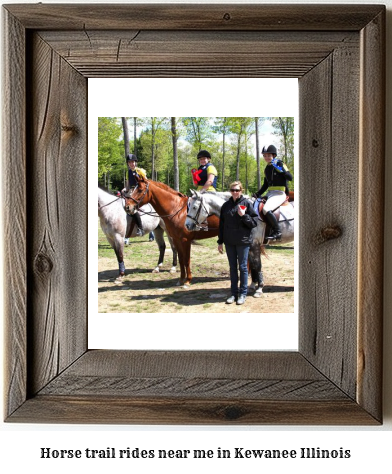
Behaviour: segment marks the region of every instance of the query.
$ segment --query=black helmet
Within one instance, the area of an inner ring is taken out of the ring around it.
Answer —
[[[201,152],[200,150],[197,156],[197,159],[204,158],[212,159],[211,158],[211,156],[209,152],[205,150],[201,150]]]
[[[132,154],[128,154],[126,158],[127,163],[129,161],[135,161],[137,162],[138,160],[136,155]]]
[[[267,153],[274,154],[276,157],[277,153],[277,150],[275,146],[273,145],[265,145],[262,150],[262,154]]]

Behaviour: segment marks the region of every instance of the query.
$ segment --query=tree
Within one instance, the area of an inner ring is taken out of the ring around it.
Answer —
[[[256,153],[257,173],[257,185],[259,190],[261,187],[261,182],[260,165],[260,161],[259,140],[259,132],[258,128],[259,124],[259,117],[255,117],[255,135]]]
[[[294,117],[272,117],[272,124],[275,130],[274,134],[280,137],[280,141],[282,146],[282,150],[281,154],[282,158],[286,163],[294,177]]]
[[[236,167],[236,178],[237,182],[240,178],[240,161],[241,147],[242,143],[241,141],[244,135],[249,133],[253,124],[253,118],[245,117],[235,117],[230,120],[230,128],[231,132],[237,136]]]
[[[184,125],[186,129],[187,134],[186,138],[193,146],[197,154],[203,147],[205,148],[208,141],[211,135],[211,128],[210,121],[208,117],[184,117],[182,120]]]
[[[157,142],[157,134],[165,119],[164,117],[151,117],[150,119],[151,133],[152,140],[151,141],[151,179],[156,180],[157,180],[157,175],[155,167],[155,157]]]
[[[123,133],[124,140],[124,144],[125,158],[127,157],[130,152],[130,148],[129,133],[127,118],[125,117],[121,117],[122,121]]]
[[[178,149],[177,145],[178,139],[176,123],[176,119],[175,117],[171,117],[171,129],[173,148],[173,161],[174,185],[174,189],[178,191],[179,191],[179,177],[178,156]]]
[[[115,117],[98,117],[98,178],[106,188],[111,188],[111,181],[113,177],[117,179],[119,173],[121,183],[124,164],[124,159],[122,150],[123,144],[121,140],[122,132],[122,128],[120,120]]]
[[[214,132],[222,134],[222,147],[221,180],[221,190],[224,191],[225,189],[225,166],[226,144],[226,136],[230,131],[230,118],[226,117],[215,117],[215,124],[213,127]]]

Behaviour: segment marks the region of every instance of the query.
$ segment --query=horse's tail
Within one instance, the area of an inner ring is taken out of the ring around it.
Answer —
[[[265,249],[265,245],[263,244],[261,244],[260,247],[261,254],[266,258],[268,259],[269,257]]]

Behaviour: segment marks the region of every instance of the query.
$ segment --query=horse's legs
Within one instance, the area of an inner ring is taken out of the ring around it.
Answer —
[[[162,266],[163,260],[164,262],[164,257],[166,246],[163,233],[164,234],[163,230],[159,227],[157,227],[154,231],[155,239],[159,249],[159,258],[157,267],[153,270],[154,274],[159,272],[159,267]]]
[[[174,244],[177,249],[178,253],[178,257],[180,268],[180,279],[178,283],[177,282],[177,286],[181,286],[185,284],[186,284],[186,262],[187,264],[186,253],[187,253],[186,244],[188,242],[181,242],[183,241],[177,239],[173,239]]]
[[[112,245],[116,255],[118,261],[119,267],[119,276],[120,278],[124,277],[125,273],[125,266],[123,258],[124,240],[123,236],[120,234],[115,234]]]
[[[173,241],[172,237],[168,234],[167,235],[168,239],[171,247],[172,248],[173,258],[172,267],[170,271],[170,273],[175,273],[176,271],[177,261],[178,253]]]
[[[255,286],[255,292],[254,297],[258,297],[261,296],[264,285],[262,269],[261,256],[261,247],[258,241],[254,241],[250,248],[249,255],[249,263],[252,280],[252,287]]]
[[[191,266],[190,267],[191,253],[191,241],[185,241],[187,242],[183,242],[184,248],[184,254],[185,260],[184,258],[184,263],[186,270],[186,280],[184,284],[184,287],[188,287],[191,283],[192,279]]]

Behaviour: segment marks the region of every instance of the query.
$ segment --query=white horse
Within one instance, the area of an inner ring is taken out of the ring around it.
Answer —
[[[231,193],[215,192],[207,192],[202,194],[196,191],[191,190],[191,195],[188,202],[188,211],[185,225],[189,231],[196,230],[203,225],[209,215],[215,215],[219,217],[223,203],[229,199]],[[258,218],[258,225],[252,230],[253,242],[250,248],[249,255],[249,264],[252,281],[252,284],[248,287],[255,290],[254,297],[260,297],[264,286],[261,259],[261,253],[265,253],[264,248],[265,234],[266,224]],[[279,222],[282,234],[282,238],[278,243],[291,243],[294,239],[294,217],[291,219],[283,218]]]
[[[127,215],[124,209],[124,200],[120,197],[117,198],[98,187],[98,214],[102,230],[105,234],[108,241],[115,252],[119,266],[119,279],[122,279],[125,274],[125,266],[123,258],[124,244],[124,240],[130,231],[132,222],[132,217]],[[154,231],[155,239],[159,249],[159,256],[158,265],[152,272],[158,273],[163,263],[166,246],[164,238],[165,225],[162,219],[156,216],[155,209],[148,204],[140,209],[148,214],[140,213],[144,231],[147,233]],[[167,235],[173,252],[173,265],[169,273],[176,273],[177,257],[177,252],[173,245],[171,237]],[[135,224],[130,237],[135,237],[137,231],[137,227]]]

